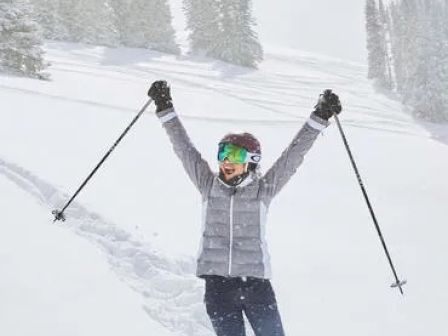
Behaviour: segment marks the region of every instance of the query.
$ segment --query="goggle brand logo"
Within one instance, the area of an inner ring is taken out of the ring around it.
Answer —
[[[257,154],[252,154],[250,157],[251,160],[249,160],[255,163],[259,163],[261,160],[261,156]]]

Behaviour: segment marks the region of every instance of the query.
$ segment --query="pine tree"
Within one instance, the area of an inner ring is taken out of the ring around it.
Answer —
[[[412,94],[413,81],[415,78],[415,73],[418,66],[419,53],[421,48],[424,47],[426,37],[425,36],[424,19],[421,14],[420,0],[407,0],[400,3],[400,12],[403,17],[402,36],[400,43],[402,58],[402,80],[400,84],[402,98],[407,102]]]
[[[35,14],[34,15],[39,24],[42,28],[43,32],[43,36],[47,39],[54,40],[64,40],[68,38],[68,33],[67,29],[62,20],[60,12],[60,4],[61,0],[33,0],[33,5]]]
[[[407,30],[406,25],[408,24],[405,16],[402,12],[401,3],[393,3],[390,5],[391,19],[391,49],[393,61],[393,70],[395,78],[395,88],[398,93],[402,93],[406,76],[405,56],[405,52],[407,47]]]
[[[444,108],[443,110],[439,111],[439,113],[444,114],[442,118],[445,122],[448,121],[448,25],[445,23],[448,22],[448,4],[446,1],[441,4],[440,16],[438,21],[440,34],[440,47],[439,60],[438,62],[440,71],[439,72],[441,78],[442,96]]]
[[[208,54],[215,41],[220,37],[220,29],[219,0],[184,0],[184,5],[183,9],[187,20],[187,28],[189,31],[190,48],[193,53]]]
[[[32,19],[33,10],[28,1],[22,0],[0,0],[0,69],[3,71],[19,73],[31,77],[46,77],[41,72],[46,66],[43,57],[44,53],[42,47],[43,41],[40,28]]]
[[[119,42],[122,45],[128,45],[127,41],[129,40],[133,33],[133,21],[130,10],[131,8],[131,3],[135,0],[110,0],[110,5],[114,12],[115,22],[115,26],[117,30]]]
[[[392,22],[391,37],[394,72],[398,91],[404,102],[411,107],[415,116],[419,118],[437,122],[448,121],[448,28],[446,24],[448,17],[448,6],[446,2],[430,0],[403,0],[390,5]]]
[[[443,19],[443,8],[441,3],[429,0],[425,0],[420,5],[419,12],[418,29],[419,35],[418,42],[417,59],[415,71],[410,76],[407,87],[408,91],[404,97],[406,102],[413,106],[414,113],[417,117],[437,122],[444,121],[448,121],[448,80],[446,62],[447,58],[446,41],[443,37],[446,23]]]
[[[132,24],[128,25],[128,30],[125,44],[131,47],[146,48],[176,54],[180,52],[179,47],[175,41],[175,32],[172,26],[172,18],[170,8],[166,0],[133,0],[130,5],[129,11]]]
[[[381,26],[380,31],[381,37],[382,49],[384,49],[384,58],[386,75],[384,88],[388,90],[392,90],[394,86],[394,81],[393,77],[392,64],[391,65],[392,55],[390,41],[390,17],[388,12],[384,5],[383,0],[379,0],[379,22]]]
[[[213,57],[231,63],[248,67],[256,68],[257,64],[263,59],[263,51],[258,39],[257,35],[253,29],[255,25],[255,21],[251,14],[250,0],[227,0],[220,2],[221,24],[220,34],[213,44],[208,54]]]
[[[114,46],[118,45],[118,32],[115,26],[115,13],[110,5],[106,1],[78,0],[63,0],[61,3],[60,14],[63,19],[64,24],[67,28],[69,41],[110,46]]]
[[[386,59],[385,55],[387,54],[385,36],[382,24],[381,25],[379,14],[379,9],[375,0],[366,0],[365,14],[366,18],[367,49],[368,55],[368,78],[375,80],[381,87],[385,88],[389,87],[388,83],[386,65]]]

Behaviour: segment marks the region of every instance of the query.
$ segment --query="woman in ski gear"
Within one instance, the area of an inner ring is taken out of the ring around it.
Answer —
[[[274,197],[284,186],[302,163],[305,155],[311,147],[321,131],[329,125],[328,119],[335,113],[340,113],[342,109],[338,96],[330,92],[321,96],[311,116],[270,169],[261,177],[258,165],[262,154],[260,144],[254,136],[248,133],[226,135],[218,144],[219,174],[214,173],[190,140],[183,125],[173,107],[170,89],[165,81],[155,81],[147,93],[156,103],[156,112],[172,143],[175,153],[180,159],[188,175],[202,196],[203,216],[203,231],[196,272],[197,276],[205,279],[205,305],[217,336],[245,336],[243,311],[257,336],[283,336],[284,333],[273,289],[270,282],[270,260],[265,237],[265,227],[269,205]]]

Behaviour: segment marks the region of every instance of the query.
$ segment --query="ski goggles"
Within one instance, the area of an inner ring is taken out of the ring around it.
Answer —
[[[252,153],[247,150],[243,147],[229,143],[220,143],[218,151],[218,161],[222,162],[226,159],[233,163],[238,164],[242,164],[250,162],[253,163],[258,163],[261,159],[261,155],[256,153]]]

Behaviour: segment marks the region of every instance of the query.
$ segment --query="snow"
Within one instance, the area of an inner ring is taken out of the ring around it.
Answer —
[[[78,44],[48,43],[46,47],[52,81],[46,82],[0,75],[0,86],[0,178],[0,334],[5,335],[156,335],[213,335],[202,302],[203,282],[194,277],[194,260],[200,239],[200,198],[171,149],[169,142],[151,106],[68,210],[66,223],[52,223],[51,211],[63,205],[147,100],[146,92],[151,82],[163,78],[171,83],[175,105],[193,141],[213,168],[217,141],[228,131],[250,130],[260,139],[264,150],[262,166],[266,171],[307,118],[320,92],[329,87],[340,95],[344,108],[341,120],[400,277],[408,279],[404,297],[388,286],[394,281],[334,122],[319,138],[300,170],[272,204],[267,231],[274,272],[273,281],[286,331],[290,335],[322,335],[330,333],[352,335],[446,335],[445,308],[448,303],[447,273],[443,256],[447,254],[444,200],[448,198],[448,182],[442,175],[448,168],[447,127],[420,124],[403,112],[399,102],[374,92],[361,65],[299,51],[267,48],[266,59],[259,70],[248,70],[218,62],[131,49],[111,49]]]
[[[87,241],[67,230],[62,226],[51,224],[50,217],[38,202],[14,184],[13,176],[4,176],[5,171],[2,164],[2,175],[0,179],[0,186],[3,196],[0,201],[2,225],[0,227],[0,259],[2,267],[0,282],[1,303],[0,307],[1,321],[1,334],[6,335],[118,335],[126,334],[147,335],[149,330],[157,328],[159,335],[171,335],[165,329],[147,317],[143,309],[139,309],[143,304],[141,297],[135,293],[131,293],[110,270],[101,252]]]

